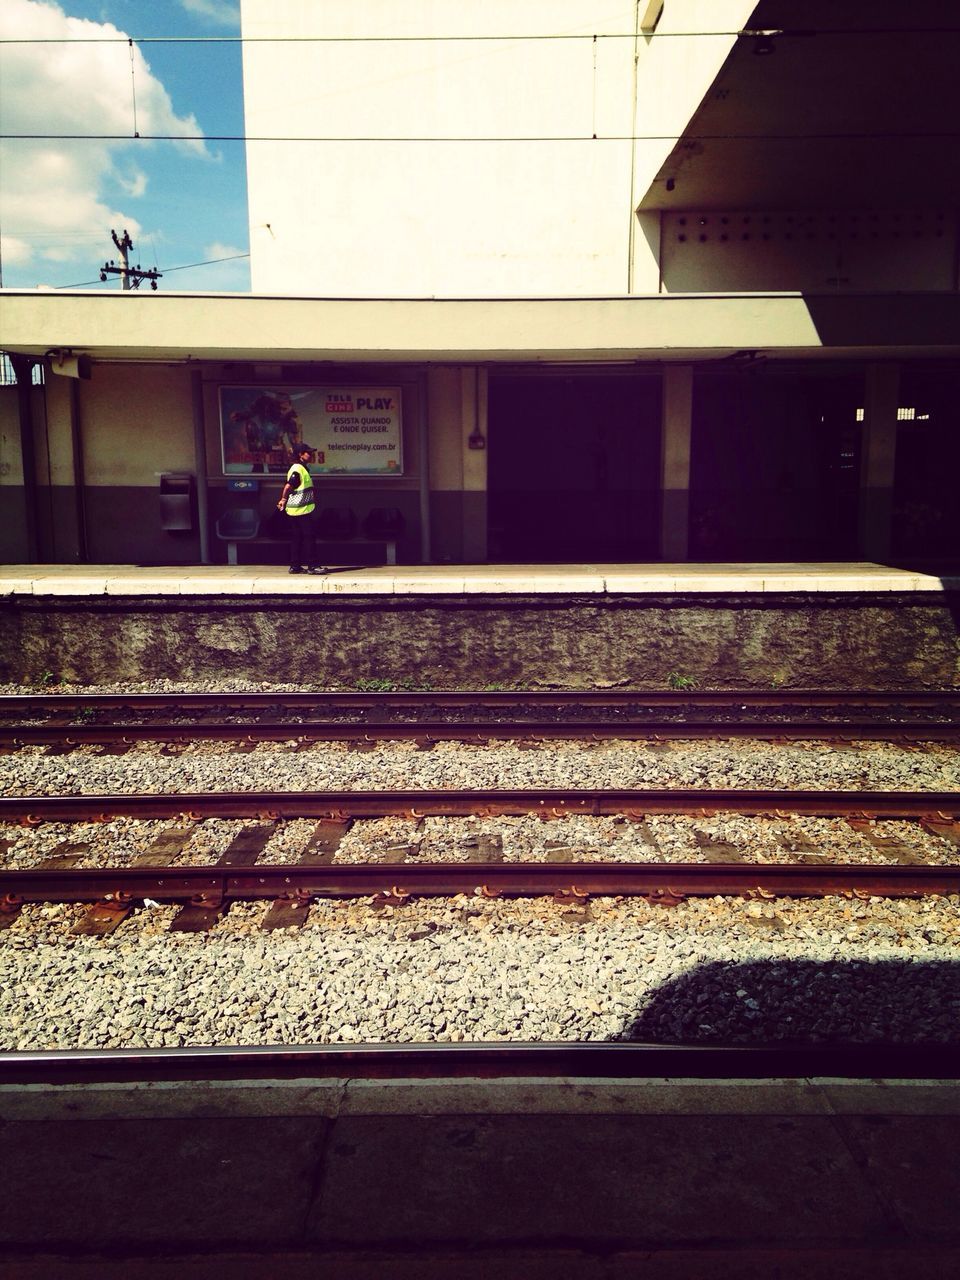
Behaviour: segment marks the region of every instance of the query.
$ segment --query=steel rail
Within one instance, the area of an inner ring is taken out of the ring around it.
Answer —
[[[594,896],[641,896],[673,902],[688,897],[736,896],[797,897],[837,895],[891,897],[959,894],[960,863],[950,866],[854,864],[806,865],[763,863],[526,863],[368,863],[313,865],[266,864],[243,868],[212,866],[135,866],[120,868],[21,869],[0,871],[0,897],[9,911],[27,902],[143,901],[191,902],[208,907],[238,900],[293,898],[302,904],[316,898],[381,896],[399,902],[411,897],[443,897],[464,894],[488,898],[557,895],[572,902]]]
[[[148,741],[161,742],[224,741],[272,742],[296,740],[313,742],[415,740],[427,743],[445,741],[488,743],[492,740],[618,740],[752,738],[762,740],[806,740],[829,741],[871,740],[923,742],[950,742],[960,740],[960,721],[951,724],[914,720],[885,724],[872,721],[820,722],[805,720],[775,723],[750,720],[726,723],[718,721],[629,721],[498,722],[388,721],[342,723],[290,722],[193,724],[150,723],[107,725],[0,725],[0,745],[13,746],[52,744],[71,746]]]
[[[534,813],[547,819],[575,814],[628,816],[675,815],[711,816],[723,812],[751,815],[891,818],[954,819],[960,816],[960,792],[922,791],[911,792],[806,790],[652,789],[618,790],[514,790],[510,789],[275,792],[271,791],[3,796],[0,800],[0,821],[30,824],[46,821],[93,821],[120,816],[162,819],[174,816],[277,819],[316,818],[338,820],[361,817],[404,816],[415,819],[431,816],[515,816]]]
[[[265,1046],[206,1046],[164,1049],[15,1051],[0,1054],[0,1084],[73,1084],[195,1080],[312,1079],[562,1079],[595,1078],[633,1080],[675,1078],[698,1079],[818,1079],[822,1078],[955,1080],[960,1077],[960,1046],[953,1044],[768,1044],[764,1046],[660,1044],[621,1041],[584,1043],[542,1042],[439,1044],[397,1044]]]
[[[902,690],[860,691],[789,689],[765,690],[588,690],[493,690],[265,692],[224,691],[218,692],[75,694],[40,693],[0,695],[0,715],[55,709],[62,711],[129,709],[154,710],[169,708],[210,711],[225,708],[252,711],[281,706],[296,709],[358,709],[384,705],[402,709],[414,709],[427,705],[448,708],[511,708],[519,705],[542,706],[664,707],[781,708],[785,706],[874,708],[947,706],[960,710],[960,690]]]

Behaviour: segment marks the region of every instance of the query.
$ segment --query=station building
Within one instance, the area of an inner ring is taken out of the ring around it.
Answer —
[[[389,537],[401,563],[864,560],[942,565],[960,560],[960,216],[958,24],[950,1],[641,0],[601,20],[588,0],[449,6],[439,29],[436,6],[242,0],[252,294],[6,291],[0,294],[0,344],[15,375],[0,391],[0,559],[9,563],[282,563],[284,550],[274,508],[294,440],[315,445],[318,500],[333,558],[377,558]]]

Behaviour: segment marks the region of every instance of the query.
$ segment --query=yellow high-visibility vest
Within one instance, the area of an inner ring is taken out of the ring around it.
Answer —
[[[291,516],[300,516],[312,512],[315,508],[315,492],[312,478],[307,468],[299,462],[295,462],[289,469],[286,477],[288,484],[295,476],[299,478],[299,486],[288,495],[285,507],[286,513]]]

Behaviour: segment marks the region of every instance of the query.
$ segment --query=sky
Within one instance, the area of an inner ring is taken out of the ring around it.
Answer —
[[[110,233],[128,231],[134,245],[130,263],[161,270],[160,291],[248,291],[250,286],[244,143],[215,140],[214,135],[243,135],[241,51],[236,43],[127,43],[148,37],[239,37],[239,0],[0,0],[0,281],[5,288],[66,287],[119,290],[119,277],[98,278],[101,265],[119,257]],[[148,141],[149,134],[183,137],[185,141]],[[65,134],[113,135],[110,139],[64,138]],[[43,139],[11,136],[47,134]]]

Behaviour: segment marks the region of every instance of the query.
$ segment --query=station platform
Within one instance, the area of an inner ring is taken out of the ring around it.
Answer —
[[[20,1280],[221,1277],[250,1280],[352,1276],[356,1280],[489,1280],[807,1280],[901,1280],[912,1275],[944,1280],[960,1266],[959,1171],[960,1096],[954,1082],[838,1079],[691,1080],[570,1078],[387,1080],[325,1079],[184,1082],[119,1085],[3,1085],[0,1099],[7,1177],[0,1213],[0,1274]]]
[[[960,573],[939,574],[872,563],[689,564],[580,564],[535,565],[331,566],[324,575],[291,574],[282,566],[15,565],[0,568],[0,681],[12,685],[97,685],[157,681],[281,684],[310,688],[638,688],[798,688],[911,689],[960,687]]]
[[[574,594],[617,595],[814,592],[939,592],[960,590],[960,570],[945,576],[868,562],[826,563],[531,564],[370,566],[331,566],[323,575],[290,575],[284,566],[175,565],[165,566],[47,564],[0,566],[0,595],[91,596],[374,595],[569,595]]]

